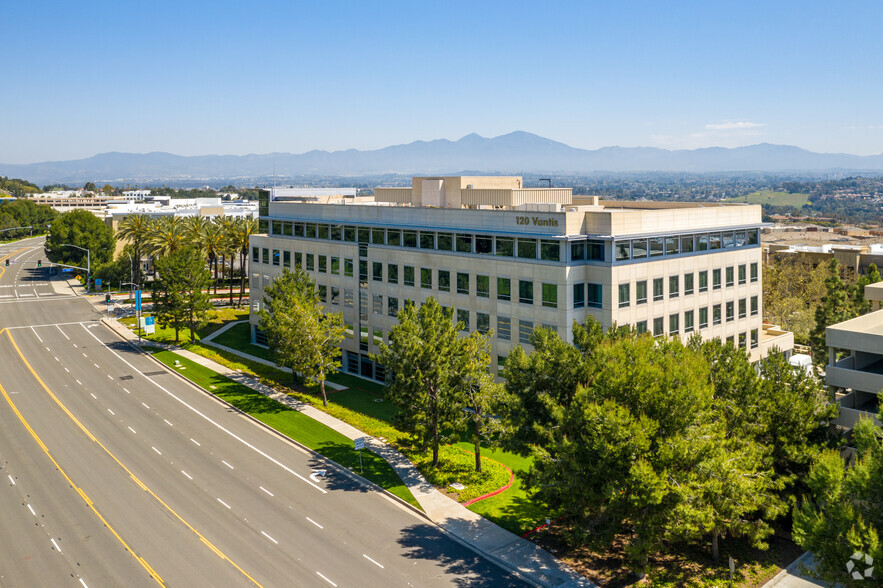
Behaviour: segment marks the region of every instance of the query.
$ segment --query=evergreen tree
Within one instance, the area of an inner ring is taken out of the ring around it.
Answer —
[[[189,328],[191,344],[196,342],[195,332],[207,322],[208,314],[212,307],[209,294],[204,291],[211,284],[211,275],[198,252],[189,248],[179,250],[155,261],[156,267],[160,277],[155,283],[154,296],[154,311],[161,325],[172,325],[175,331],[175,340],[179,343],[179,331],[185,324]]]
[[[815,319],[815,326],[811,334],[811,343],[815,364],[820,365],[826,365],[828,359],[825,332],[827,327],[857,316],[852,299],[842,278],[838,262],[832,258],[827,266],[829,274],[825,281],[826,293],[816,310]]]

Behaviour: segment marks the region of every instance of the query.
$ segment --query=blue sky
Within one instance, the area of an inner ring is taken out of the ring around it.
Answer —
[[[183,155],[301,152],[313,149],[369,149],[421,139],[456,138],[474,132],[489,137],[521,129],[589,150],[609,145],[693,148],[717,145],[728,147],[766,142],[795,145],[820,152],[883,153],[883,44],[879,30],[883,17],[882,2],[749,1],[729,2],[590,1],[350,2],[239,1],[47,2],[36,0],[5,5],[0,70],[5,81],[0,96],[0,163],[21,163],[78,158],[108,151],[166,151]]]

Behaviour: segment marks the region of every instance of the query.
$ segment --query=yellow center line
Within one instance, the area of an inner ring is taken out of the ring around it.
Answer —
[[[12,252],[0,258],[0,262],[4,261],[9,258],[19,253],[28,249],[28,247],[25,247]],[[5,273],[6,269],[5,264],[0,270],[0,279]]]
[[[135,483],[149,494],[161,505],[199,538],[207,546],[222,559],[228,562],[245,577],[257,586],[262,586],[238,565],[234,562],[175,511],[144,483],[86,428],[53,393],[36,372],[27,360],[13,338],[10,330],[4,329],[0,334],[4,331],[24,364],[41,386],[55,402],[89,439],[93,441],[113,459],[131,478]]]
[[[152,578],[161,586],[165,586],[164,582],[157,572],[147,563],[145,559],[137,555],[134,551],[102,515],[91,500],[80,487],[78,487],[51,454],[48,448],[20,412],[4,388],[0,384],[0,392],[12,409],[23,425],[71,487],[75,490],[97,517],[123,546],[145,569]],[[7,330],[3,329],[0,334],[5,332],[9,335]]]

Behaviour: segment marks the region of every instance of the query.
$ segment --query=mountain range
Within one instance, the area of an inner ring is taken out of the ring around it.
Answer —
[[[670,150],[648,147],[606,147],[594,150],[580,149],[527,132],[517,131],[492,138],[485,138],[473,133],[455,141],[440,139],[391,146],[375,150],[309,151],[301,154],[279,153],[266,154],[181,156],[163,152],[141,154],[110,152],[84,159],[26,164],[0,164],[0,176],[22,178],[39,184],[64,183],[77,185],[89,181],[100,183],[173,183],[177,181],[192,181],[245,183],[250,180],[270,180],[275,175],[280,178],[319,176],[362,176],[392,174],[415,175],[456,175],[468,169],[470,174],[524,174],[528,173],[587,174],[599,172],[774,172],[883,171],[883,155],[860,156],[848,154],[818,153],[787,145],[761,144],[735,148],[714,147],[689,150]]]

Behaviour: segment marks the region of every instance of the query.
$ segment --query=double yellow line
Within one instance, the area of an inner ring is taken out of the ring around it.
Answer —
[[[85,427],[70,411],[49,388],[36,372],[24,356],[8,329],[1,329],[0,336],[5,332],[22,361],[40,385],[62,410],[90,440],[94,442],[122,468],[141,489],[149,494],[170,513],[191,531],[213,552],[223,560],[229,563],[246,578],[257,586],[261,585],[176,512],[145,484]],[[104,518],[97,510],[92,502],[79,487],[77,487],[52,456],[46,446],[26,421],[4,389],[0,385],[0,391],[28,431],[69,483],[80,495],[98,517],[122,544],[148,572],[159,585],[165,585],[162,579],[143,558],[137,555]]]

